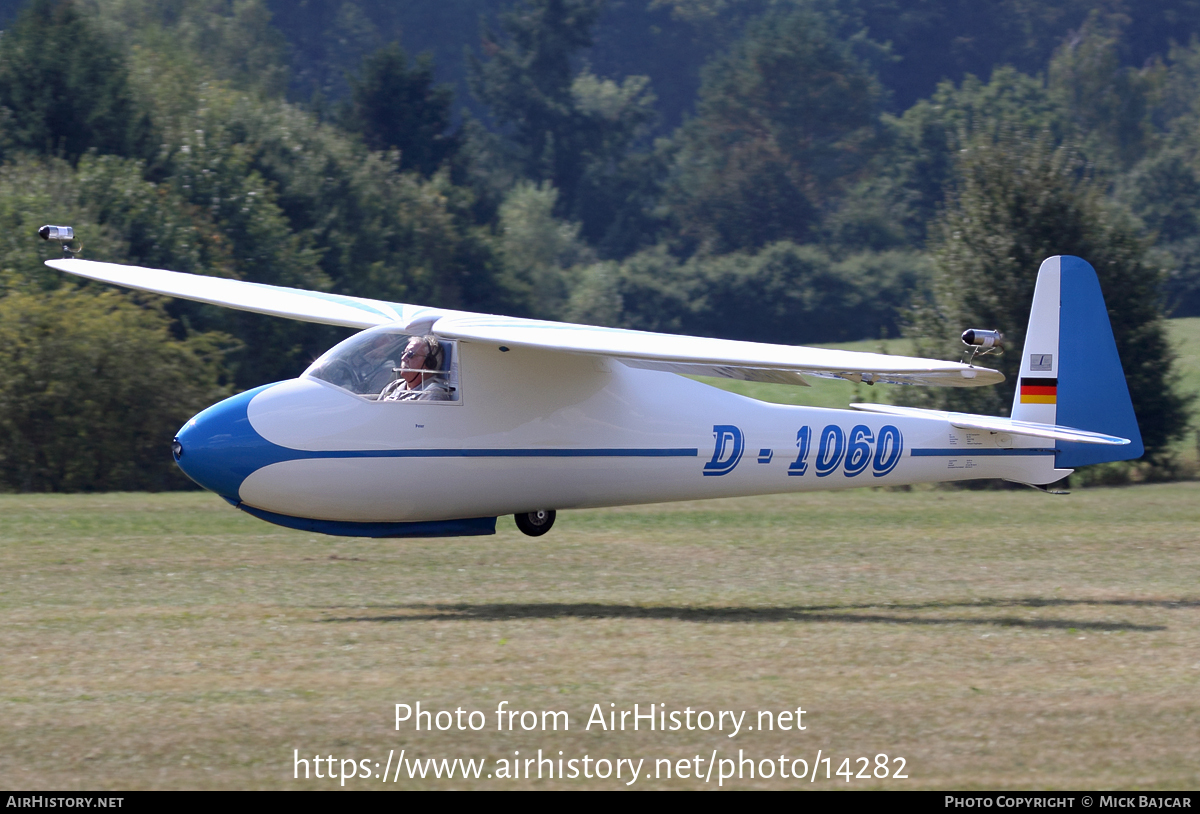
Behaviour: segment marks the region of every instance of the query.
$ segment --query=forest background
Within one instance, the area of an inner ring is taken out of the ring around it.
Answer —
[[[44,222],[74,225],[86,257],[404,302],[642,329],[785,343],[817,343],[911,335],[924,355],[958,359],[963,327],[998,328],[1020,348],[1037,264],[1051,254],[1079,254],[1098,268],[1147,450],[1139,477],[1167,477],[1178,471],[1172,446],[1188,432],[1189,397],[1177,382],[1163,317],[1200,316],[1200,0],[1042,0],[406,0],[0,0],[0,489],[29,491],[154,490],[187,486],[166,453],[171,435],[191,415],[227,394],[294,375],[348,332],[113,290],[65,279],[40,265],[57,250],[33,237]],[[915,403],[1007,413],[1017,353],[997,358],[1010,383],[985,393],[903,392]]]

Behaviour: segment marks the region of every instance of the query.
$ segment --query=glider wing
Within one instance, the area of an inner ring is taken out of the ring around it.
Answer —
[[[411,333],[432,333],[446,338],[612,358],[632,367],[687,374],[804,385],[804,376],[840,378],[858,382],[946,386],[978,386],[998,383],[1005,378],[998,371],[954,362],[889,355],[654,333],[525,319],[432,308],[199,275],[77,259],[47,260],[48,267],[97,281],[237,309],[299,320],[361,329],[394,323]]]
[[[530,347],[614,358],[630,366],[692,374],[799,384],[804,375],[849,379],[853,381],[942,386],[972,386],[996,384],[1005,378],[997,371],[954,362],[890,355],[665,334],[461,313],[439,318],[432,331],[447,338]]]
[[[46,265],[61,271],[89,279],[164,295],[177,297],[242,310],[305,321],[362,329],[405,320],[405,309],[412,315],[413,307],[374,300],[267,285],[245,281],[77,259],[47,260]]]

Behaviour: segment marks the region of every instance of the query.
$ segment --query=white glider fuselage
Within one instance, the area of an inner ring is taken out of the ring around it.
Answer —
[[[171,448],[180,467],[194,481],[255,516],[285,526],[328,534],[379,537],[491,534],[500,515],[514,514],[521,530],[534,535],[548,531],[556,510],[854,487],[998,478],[1039,486],[1057,481],[1079,466],[1138,458],[1144,450],[1096,271],[1080,257],[1054,256],[1040,267],[1010,418],[870,404],[844,410],[774,405],[720,390],[680,374],[807,386],[812,377],[888,385],[972,387],[1003,382],[1000,372],[961,362],[643,332],[447,310],[161,270],[73,259],[47,261],[47,265],[84,278],[254,312],[362,330],[323,355],[301,377],[243,392],[200,413],[181,429]]]
[[[247,461],[241,482],[208,483],[190,467],[195,448],[209,448],[208,436],[225,434],[221,417],[228,401],[202,413],[180,432],[180,465],[197,480],[235,503],[283,516],[349,523],[402,523],[519,514],[546,508],[563,509],[991,477],[1049,484],[1068,473],[1055,469],[1053,442],[1007,434],[956,429],[946,420],[772,404],[733,394],[672,373],[631,368],[619,362],[518,347],[503,352],[495,345],[461,342],[457,344],[459,398],[456,402],[376,401],[307,375],[240,396],[249,426],[267,444],[265,457]]]

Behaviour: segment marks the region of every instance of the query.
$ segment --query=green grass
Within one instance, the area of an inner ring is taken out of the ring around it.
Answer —
[[[1200,394],[1200,317],[1168,320],[1168,326],[1170,339],[1177,352],[1176,368],[1180,377],[1179,384],[1183,393]],[[1193,405],[1195,415],[1200,415],[1200,400]]]
[[[818,749],[836,759],[881,754],[907,759],[908,781],[854,780],[849,787],[962,788],[1195,788],[1200,782],[1200,590],[1200,483],[1079,491],[1066,498],[1023,492],[854,491],[564,513],[546,538],[524,538],[503,518],[497,537],[406,541],[329,538],[273,527],[238,513],[211,495],[0,496],[0,770],[9,788],[331,788],[337,780],[293,781],[293,753],[385,761],[388,755],[504,758],[535,755],[690,759],[695,755],[814,758]],[[606,732],[582,729],[594,704],[744,711],[806,709],[804,732]],[[421,701],[423,708],[487,711],[485,732],[419,732],[394,726],[394,704]],[[501,700],[518,710],[567,710],[570,732],[496,732],[493,710]],[[616,780],[402,781],[398,787],[622,788]],[[640,788],[703,787],[702,781],[641,780]],[[734,787],[792,788],[795,780],[739,780]],[[373,779],[349,781],[348,787],[385,788]],[[839,777],[809,787],[846,787]]]
[[[564,513],[546,538],[522,538],[504,518],[497,537],[379,542],[321,537],[261,524],[206,494],[62,496],[0,495],[0,770],[10,788],[329,788],[337,781],[292,779],[294,753],[386,761],[389,749],[425,757],[507,757],[563,750],[564,756],[682,758],[701,755],[814,758],[817,748],[837,759],[886,753],[907,758],[908,781],[853,780],[849,787],[964,788],[1195,788],[1200,782],[1200,591],[1200,483],[1079,491],[1063,499],[1026,492],[857,491]],[[805,707],[805,732],[602,732],[581,730],[594,703],[748,711]],[[867,386],[821,380],[808,388],[708,380],[759,399],[837,407],[875,395]],[[488,729],[479,733],[395,731],[393,704],[420,701],[426,707],[488,711]],[[501,699],[520,710],[567,709],[573,728],[565,733],[495,732],[492,712]],[[1200,318],[1170,321],[1183,390],[1200,391]],[[622,787],[623,780],[402,781],[394,787]],[[703,787],[700,781],[641,780],[640,788]],[[759,779],[732,785],[792,788],[796,781]],[[878,352],[878,340],[836,346]],[[349,781],[348,787],[386,787],[374,779]],[[841,777],[812,787],[845,787]],[[910,352],[892,340],[889,353]]]

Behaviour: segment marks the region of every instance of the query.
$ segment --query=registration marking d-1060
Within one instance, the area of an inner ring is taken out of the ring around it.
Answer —
[[[817,433],[812,426],[803,426],[797,431],[795,443],[799,453],[787,468],[787,476],[805,476],[811,471],[819,478],[829,477],[839,471],[846,477],[857,477],[869,471],[875,477],[883,477],[895,468],[903,454],[904,442],[902,432],[893,425],[885,425],[876,433],[864,424],[855,425],[848,431],[835,424],[828,424]],[[703,476],[723,476],[733,471],[741,460],[745,445],[744,433],[735,425],[713,425],[714,449],[712,457],[703,467]],[[769,463],[773,456],[765,448],[758,456],[759,463]]]

